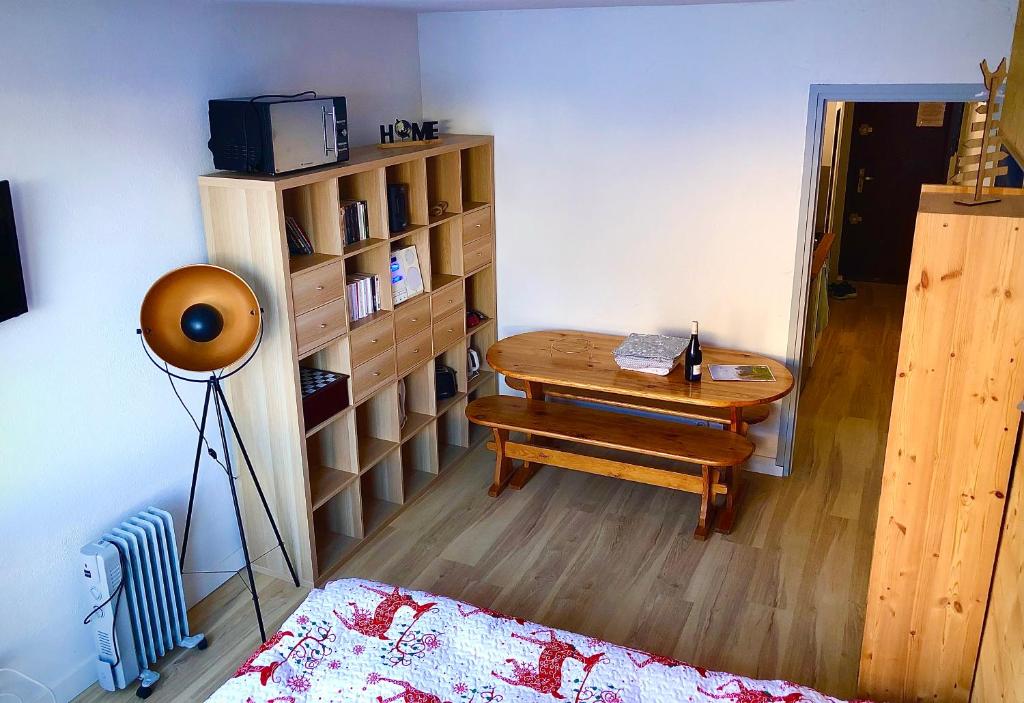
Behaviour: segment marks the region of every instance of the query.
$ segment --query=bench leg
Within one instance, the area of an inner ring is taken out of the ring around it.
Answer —
[[[505,454],[505,445],[509,438],[509,430],[493,428],[494,440],[494,448],[496,456],[496,464],[495,468],[494,481],[487,493],[492,497],[497,497],[504,489],[512,477],[513,473],[512,461]]]
[[[524,462],[522,466],[516,471],[509,485],[512,489],[517,490],[523,488],[526,484],[537,472],[541,468],[540,464],[528,462]],[[525,394],[528,399],[545,400],[545,395],[543,385],[539,383],[530,381],[525,381]],[[532,435],[526,434],[525,441],[529,443],[534,441]],[[539,438],[535,443],[539,445],[544,443]]]
[[[716,515],[715,531],[725,534],[730,534],[733,529],[736,517],[736,509],[741,493],[742,480],[741,482],[742,466],[734,466],[729,469],[728,491],[725,498],[725,507]]]
[[[701,466],[703,484],[701,496],[701,503],[697,526],[694,535],[695,539],[704,540],[710,535],[713,510],[712,500],[713,496],[712,491],[712,473],[708,466]]]

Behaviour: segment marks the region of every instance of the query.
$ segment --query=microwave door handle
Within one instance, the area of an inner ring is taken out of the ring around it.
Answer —
[[[336,155],[337,151],[336,136],[334,127],[335,121],[335,111],[332,107],[330,114],[332,118],[328,122],[328,111],[326,107],[322,106],[323,133],[325,156],[330,155],[333,151]],[[332,135],[336,141],[332,147],[331,140]]]

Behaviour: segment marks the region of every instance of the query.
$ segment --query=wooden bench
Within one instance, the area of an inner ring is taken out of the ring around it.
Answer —
[[[480,398],[470,402],[465,412],[470,422],[493,429],[496,458],[495,477],[488,494],[497,497],[513,476],[512,459],[521,459],[531,467],[546,465],[619,478],[694,493],[702,497],[695,537],[705,539],[710,532],[715,496],[724,495],[724,508],[715,529],[731,531],[735,516],[738,486],[738,466],[752,455],[755,446],[746,438],[733,432],[582,407],[514,397],[497,395]],[[702,469],[699,476],[680,470],[659,468],[547,446],[537,437],[559,440],[696,464]],[[509,441],[512,431],[526,434],[529,438],[523,442]],[[731,475],[728,482],[723,480],[726,470]]]
[[[582,401],[630,409],[652,412],[703,421],[728,427],[731,421],[729,408],[708,407],[633,397],[605,392],[559,385],[543,384],[544,394],[549,397]],[[742,409],[742,424],[739,430],[741,434],[746,434],[748,426],[762,422],[769,416],[770,409],[769,405],[753,405]],[[506,376],[506,382],[509,387],[524,392],[526,385],[522,380]]]

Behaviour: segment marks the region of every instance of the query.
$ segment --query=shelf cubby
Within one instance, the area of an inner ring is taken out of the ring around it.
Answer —
[[[394,240],[391,245],[391,251],[411,246],[415,247],[420,271],[424,286],[424,292],[429,292],[431,288],[431,251],[429,230],[425,228],[420,228],[404,235]]]
[[[433,276],[443,275],[452,277],[452,279],[462,276],[463,272],[463,261],[461,227],[461,220],[456,218],[429,228],[430,265]]]
[[[457,393],[451,397],[437,400],[436,411],[437,416],[445,414],[453,407],[464,401],[468,388],[467,373],[466,342],[463,340],[450,347],[437,357],[436,362],[450,367],[455,370],[457,385]]]
[[[493,265],[488,265],[466,276],[466,303],[467,311],[476,310],[485,314],[489,320],[496,317],[497,307],[494,269]]]
[[[405,386],[405,405],[407,416],[406,424],[401,428],[401,441],[405,441],[433,419],[436,413],[437,403],[435,395],[434,372],[434,362],[431,360],[408,373],[403,379]]]
[[[305,356],[299,366],[341,373],[351,377],[350,347],[347,336],[332,341],[325,346]],[[343,409],[317,426],[308,428],[305,434],[309,437],[345,414],[351,412],[351,405]],[[351,401],[353,394],[351,383],[351,378],[346,381],[348,397]]]
[[[357,406],[354,413],[358,447],[357,456],[359,471],[363,472],[378,462],[397,447],[400,440],[400,421],[398,407],[397,385],[392,383],[368,398]]]
[[[390,250],[387,244],[387,240],[382,240],[382,246],[374,247],[359,253],[345,260],[346,286],[351,275],[358,273],[372,275],[376,275],[380,283],[380,301],[381,309],[376,314],[394,309],[390,281]],[[370,321],[368,317],[350,323],[353,328]]]
[[[275,440],[248,447],[255,465],[269,468],[264,486],[287,545],[310,545],[293,553],[296,569],[304,585],[323,585],[362,542],[392,519],[410,499],[433,486],[433,478],[467,455],[469,445],[485,436],[471,427],[464,413],[469,400],[497,391],[497,377],[484,361],[480,376],[468,380],[466,352],[470,344],[484,358],[497,333],[494,255],[493,176],[493,139],[482,136],[445,135],[442,143],[387,152],[372,146],[354,148],[349,163],[261,179],[268,187],[254,188],[252,177],[238,178],[236,174],[213,174],[200,179],[210,262],[243,272],[262,284],[266,331],[259,366],[224,385],[231,402],[252,411],[235,416],[243,436],[271,436]],[[306,429],[300,405],[297,413],[299,365],[348,374],[350,406]],[[352,324],[332,285],[356,273],[376,275],[381,280],[381,310]],[[393,302],[390,261],[393,249],[416,246],[425,292],[396,307]],[[344,199],[366,200],[369,239],[345,247],[340,202]],[[388,230],[387,184],[408,184],[410,227],[396,234]],[[284,218],[293,216],[309,237],[316,253],[282,260],[280,252],[288,246]],[[435,367],[441,363],[456,369],[457,394],[439,401],[436,397]],[[469,331],[456,311],[464,299],[467,307],[478,309],[492,319]],[[253,553],[269,550],[276,544],[269,529],[255,528],[248,536]],[[266,524],[261,504],[243,506],[245,520],[255,526]],[[290,581],[282,561],[263,565],[266,572]],[[400,382],[404,388],[406,419],[403,425],[398,403]],[[445,212],[431,217],[429,209],[443,199],[448,204]],[[479,251],[483,236],[491,237],[490,259]],[[390,342],[377,348],[371,340]]]
[[[437,356],[437,361],[455,370],[458,390],[461,394],[467,392],[467,360],[466,343],[464,339],[456,343]],[[440,414],[441,410],[436,412]]]
[[[364,531],[369,534],[383,525],[403,504],[402,466],[400,453],[396,452],[385,457],[360,477],[360,490],[362,498],[362,514]]]
[[[488,374],[493,374],[493,370],[487,361],[486,352],[495,341],[496,331],[495,325],[481,325],[476,334],[472,334],[468,337],[467,346],[475,350],[478,354],[480,358],[480,375],[486,378]],[[479,376],[469,382],[469,391],[480,385],[481,381]]]
[[[465,416],[467,402],[466,393],[460,393],[446,406],[444,412],[437,418],[437,436],[439,463],[442,470],[459,459],[469,445],[469,424]]]
[[[439,465],[436,426],[431,424],[413,436],[407,443],[403,444],[401,451],[401,457],[403,477],[403,497],[407,501],[424,489],[436,476],[439,472]]]
[[[428,207],[433,207],[443,202],[447,203],[446,214],[462,213],[461,157],[458,152],[453,151],[426,158]]]
[[[469,211],[493,202],[493,162],[491,149],[484,147],[472,147],[461,151],[461,163],[460,173],[462,188],[463,211]]]
[[[429,224],[429,213],[426,163],[425,159],[417,159],[386,167],[386,184],[406,184],[408,189],[409,230],[423,227]],[[390,236],[394,237],[397,233],[392,232]]]
[[[386,185],[384,169],[372,169],[340,177],[337,181],[338,195],[338,206],[342,200],[362,200],[367,202],[367,216],[368,232],[370,239],[389,239],[386,204]],[[341,235],[339,214],[339,237]]]
[[[343,561],[359,543],[364,536],[360,483],[357,479],[313,512],[314,542],[318,573],[328,573]]]
[[[338,202],[338,184],[334,179],[330,179],[283,190],[282,195],[285,216],[295,218],[303,229],[317,254],[340,255],[343,251],[344,240],[341,235]]]
[[[357,474],[358,467],[356,426],[352,412],[346,412],[306,438],[306,449],[309,472],[310,490],[315,509],[321,505]]]

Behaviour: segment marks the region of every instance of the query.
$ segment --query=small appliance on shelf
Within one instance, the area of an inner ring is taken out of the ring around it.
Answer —
[[[458,392],[457,375],[456,371],[452,367],[438,363],[435,367],[435,384],[436,398],[440,400],[454,397]]]
[[[274,175],[349,160],[346,99],[342,97],[320,97],[313,90],[291,95],[264,95],[248,98],[217,99],[209,101],[210,139],[207,145],[213,154],[215,169]]]

